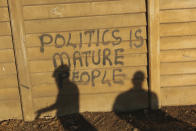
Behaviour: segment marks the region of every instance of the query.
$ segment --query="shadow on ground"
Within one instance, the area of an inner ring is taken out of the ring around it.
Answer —
[[[77,85],[73,82],[69,80],[70,71],[69,67],[65,65],[62,65],[54,70],[53,76],[57,86],[58,90],[58,94],[55,103],[47,107],[41,109],[36,112],[37,114],[36,120],[32,122],[25,122],[16,120],[2,121],[0,124],[0,130],[33,131],[35,130],[46,131],[94,131],[98,130],[103,131],[190,131],[195,131],[196,121],[196,106],[191,106],[183,108],[177,107],[166,108],[162,108],[162,110],[154,110],[146,109],[129,112],[132,109],[142,108],[144,104],[148,109],[149,97],[154,99],[152,104],[158,107],[158,100],[156,94],[144,90],[142,86],[145,78],[143,72],[137,71],[134,75],[131,81],[133,84],[133,88],[120,94],[116,99],[113,106],[113,112],[109,112],[105,113],[102,112],[98,113],[79,113],[79,91]],[[57,110],[57,115],[56,113],[57,118],[49,119],[38,119],[42,114],[53,110]],[[60,117],[60,116],[68,113],[74,113],[74,114],[63,116],[65,117]]]

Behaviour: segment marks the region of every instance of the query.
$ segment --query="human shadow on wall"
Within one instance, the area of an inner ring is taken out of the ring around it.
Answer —
[[[195,131],[193,126],[189,125],[189,124],[172,117],[168,114],[165,112],[161,110],[152,110],[150,109],[151,105],[150,104],[153,104],[155,109],[158,109],[158,104],[159,106],[157,95],[154,93],[150,93],[142,88],[142,85],[145,79],[144,73],[141,71],[137,71],[132,78],[133,88],[119,95],[116,99],[113,106],[113,110],[118,117],[122,120],[124,120],[128,123],[133,127],[133,131],[135,127],[136,128],[140,130],[138,131],[157,131],[164,130],[162,131],[171,130],[176,130],[185,131],[183,130],[189,131],[187,130]],[[150,99],[152,99],[153,97],[153,99],[152,103],[150,103]]]
[[[39,110],[36,112],[37,114],[36,118],[40,118],[38,117],[43,113],[54,110],[58,111],[57,112],[56,114],[60,121],[63,126],[64,129],[72,131],[78,131],[82,130],[89,131],[96,131],[96,130],[79,112],[79,92],[78,88],[76,84],[69,80],[70,72],[70,68],[66,65],[62,65],[55,69],[54,73],[53,71],[53,76],[55,80],[58,90],[58,95],[55,103],[54,104],[47,107]],[[69,115],[71,116],[70,120],[64,119],[63,115],[67,115],[68,114],[74,114],[74,116]]]

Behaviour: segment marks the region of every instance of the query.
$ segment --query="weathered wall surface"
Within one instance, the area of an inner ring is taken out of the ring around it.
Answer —
[[[16,118],[21,119],[22,117],[20,100],[18,87],[17,76],[16,70],[14,53],[12,40],[10,24],[7,1],[5,0],[0,0],[0,113],[0,118],[1,120],[11,118]]]
[[[196,67],[195,57],[196,29],[195,0],[97,0],[16,0],[0,0],[0,98],[0,111],[5,113],[0,114],[0,119],[17,118],[23,118],[26,120],[31,120],[38,115],[60,115],[73,112],[94,111],[110,111],[116,108],[123,110],[131,110],[145,108],[151,104],[152,108],[157,108],[161,106],[174,105],[190,105],[196,103]],[[62,73],[62,68],[58,67],[63,64],[66,65],[66,70],[65,75],[59,75],[59,69]],[[65,78],[69,75],[68,79],[61,80],[60,78]],[[150,91],[151,97],[147,96]]]
[[[160,44],[161,50],[161,83],[162,105],[186,105],[195,104],[196,100],[196,95],[195,97],[196,89],[196,67],[195,69],[196,61],[195,63],[196,57],[196,48],[195,50],[196,44],[196,11],[195,6],[196,8],[196,2],[193,0],[180,0],[182,1],[174,0],[160,0],[160,24],[161,22],[160,28],[161,46]]]
[[[49,0],[35,1],[28,1],[24,1],[23,14],[24,12],[24,23],[26,35],[27,55],[29,64],[32,83],[32,93],[34,109],[35,111],[55,103],[59,92],[53,76],[52,76],[55,69],[61,62],[59,55],[62,55],[64,63],[70,66],[70,80],[76,85],[79,90],[79,99],[80,107],[79,111],[108,111],[112,109],[116,97],[123,92],[133,88],[132,78],[136,71],[143,71],[145,75],[143,86],[147,91],[147,54],[146,31],[146,5],[145,0],[122,0],[118,1],[106,0],[80,0],[72,2],[71,1],[63,0],[58,2]],[[132,108],[140,108],[147,107],[147,103],[145,102],[139,105],[132,106]],[[64,95],[71,95],[68,90]]]

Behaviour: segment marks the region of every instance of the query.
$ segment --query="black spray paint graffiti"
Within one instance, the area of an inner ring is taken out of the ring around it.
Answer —
[[[88,84],[90,81],[93,87],[95,86],[95,81],[101,79],[101,83],[104,84],[108,84],[106,85],[111,86],[113,81],[114,84],[123,84],[123,79],[125,76],[126,75],[122,73],[122,69],[116,68],[117,69],[112,69],[112,80],[108,80],[107,77],[109,73],[108,74],[107,70],[102,70],[102,73],[101,70],[97,69],[95,69],[91,71],[73,71],[72,74],[72,81],[79,83],[86,84]]]
[[[123,60],[124,56],[122,55],[121,55],[124,51],[124,49],[123,48],[115,49],[113,50],[114,54],[113,60],[111,57],[111,49],[107,48],[106,48],[102,50],[100,49],[97,50],[99,51],[94,51],[88,50],[90,51],[74,51],[73,55],[72,53],[71,55],[65,52],[59,53],[55,53],[53,56],[53,63],[55,68],[58,67],[57,63],[57,59],[60,60],[60,64],[65,64],[69,66],[73,65],[75,69],[78,65],[81,67],[88,67],[89,65],[89,64],[98,66],[99,65],[107,66],[107,65],[111,66],[116,65],[122,65],[123,67],[124,63]],[[102,53],[102,57],[101,55]]]
[[[61,34],[57,34],[54,38],[52,35],[48,34],[42,34],[40,37],[41,46],[40,49],[41,52],[44,53],[44,46],[47,46],[52,44],[53,42],[56,48],[59,48],[67,47],[71,46],[74,50],[78,45],[80,49],[81,49],[83,45],[83,37],[87,37],[89,38],[88,43],[88,47],[91,47],[92,43],[92,38],[96,31],[97,37],[96,35],[97,39],[96,46],[98,47],[100,44],[101,43],[104,45],[107,45],[111,43],[113,46],[120,45],[123,40],[121,36],[119,36],[120,32],[121,31],[116,29],[111,31],[108,29],[104,30],[101,36],[100,30],[93,30],[85,31],[84,33],[80,32],[79,34],[80,38],[80,42],[79,44],[75,43],[72,43],[72,35],[70,32],[68,33],[69,35],[67,39]],[[137,48],[139,48],[143,46],[144,42],[144,40],[142,36],[141,35],[142,31],[143,30],[139,29],[135,31],[135,34],[131,29],[130,32],[130,48],[133,48],[133,46]],[[106,35],[111,35],[114,40],[112,42],[104,40]],[[132,35],[133,33],[137,41],[141,41],[140,42],[139,44],[133,43]],[[107,34],[110,33],[112,34]],[[101,37],[101,41],[100,40]]]
[[[124,58],[123,54],[124,50],[123,48],[113,49],[106,48],[102,49],[84,51],[80,51],[83,47],[83,39],[84,37],[88,37],[88,47],[91,47],[93,43],[92,42],[92,38],[96,37],[96,43],[95,43],[97,48],[99,47],[101,43],[105,46],[110,44],[113,46],[120,45],[123,40],[121,36],[119,35],[121,31],[117,29],[113,30],[105,29],[101,34],[99,29],[95,30],[89,30],[84,32],[80,32],[79,35],[79,39],[80,37],[79,43],[72,43],[72,33],[68,32],[68,38],[66,38],[61,34],[57,34],[54,38],[52,35],[48,34],[44,34],[40,36],[41,45],[40,50],[43,54],[44,52],[44,47],[52,44],[53,43],[56,48],[71,47],[72,47],[74,51],[73,54],[67,54],[66,50],[60,53],[55,53],[53,56],[53,63],[55,68],[57,68],[58,67],[57,60],[59,61],[60,59],[60,65],[65,64],[69,66],[73,66],[74,70],[79,67],[100,66],[98,67],[103,66],[103,67],[108,66],[114,66],[118,65],[123,66],[124,64]],[[107,80],[108,71],[104,70],[96,69],[89,72],[90,71],[73,71],[72,74],[72,80],[75,81],[88,84],[90,82],[91,82],[93,87],[95,86],[95,80],[102,78],[101,79],[101,83],[104,84],[108,84],[110,87],[112,83],[117,84],[123,84],[123,79],[125,75],[120,67],[116,69],[112,69],[112,80]],[[131,48],[135,47],[136,48],[141,48],[144,44],[144,40],[142,36],[141,35],[142,31],[143,30],[139,29],[134,32],[130,29],[130,34],[129,47]],[[111,35],[113,39],[112,42],[108,41],[106,41],[106,35]],[[136,40],[141,42],[137,43],[134,43],[132,38],[134,33],[134,35]],[[111,59],[111,54],[115,55]],[[76,50],[77,46],[79,48]]]
[[[142,36],[141,35],[142,31],[143,30],[140,29],[136,30],[135,35],[135,36],[137,40],[140,40],[140,44],[133,43],[131,36],[132,38],[132,29],[130,32],[130,47],[131,49],[134,45],[136,48],[139,48],[143,46],[144,44],[144,40]]]
[[[53,63],[55,68],[58,67],[57,61],[60,61],[60,64],[65,64],[69,66],[73,65],[75,70],[78,67],[76,66],[83,67],[89,67],[89,65],[101,66],[104,65],[102,66],[124,65],[123,59],[124,57],[125,56],[121,55],[124,51],[124,49],[122,48],[118,49],[114,49],[114,56],[112,60],[111,55],[111,49],[107,48],[103,49],[104,50],[99,49],[95,54],[95,51],[83,51],[85,52],[79,51],[73,51],[75,52],[71,55],[65,52],[59,53],[55,53],[53,56]],[[111,82],[106,80],[107,74],[108,74],[106,69],[101,72],[100,70],[96,69],[97,70],[92,70],[92,72],[82,71],[84,72],[79,73],[79,71],[77,72],[74,71],[72,76],[73,76],[72,80],[76,82],[84,83],[88,83],[91,82],[93,87],[94,85],[95,87],[95,79],[102,77],[101,83],[103,84],[107,84],[110,86],[111,86]],[[123,82],[120,78],[120,80],[117,78],[125,75],[123,74],[119,74],[116,72],[122,72],[122,70],[120,69],[113,69],[113,77],[112,79],[113,83],[118,84],[123,84]],[[83,79],[86,78],[88,79]],[[101,55],[102,53],[102,57]]]

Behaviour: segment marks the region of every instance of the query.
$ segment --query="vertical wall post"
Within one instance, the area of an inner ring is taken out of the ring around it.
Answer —
[[[161,107],[161,103],[160,88],[160,30],[159,32],[160,26],[160,16],[159,0],[147,0],[148,6],[148,35],[149,53],[149,82],[150,86],[149,88],[151,96],[150,100],[151,102],[151,107],[152,109],[156,109]]]
[[[23,18],[22,1],[20,0],[8,0],[10,17],[12,30],[13,40],[15,54],[16,64],[18,76],[19,85],[21,100],[22,105],[23,117],[25,121],[30,121],[34,119],[33,106],[32,101],[31,88],[30,73],[29,75],[28,63],[26,54],[25,37],[24,27]]]

